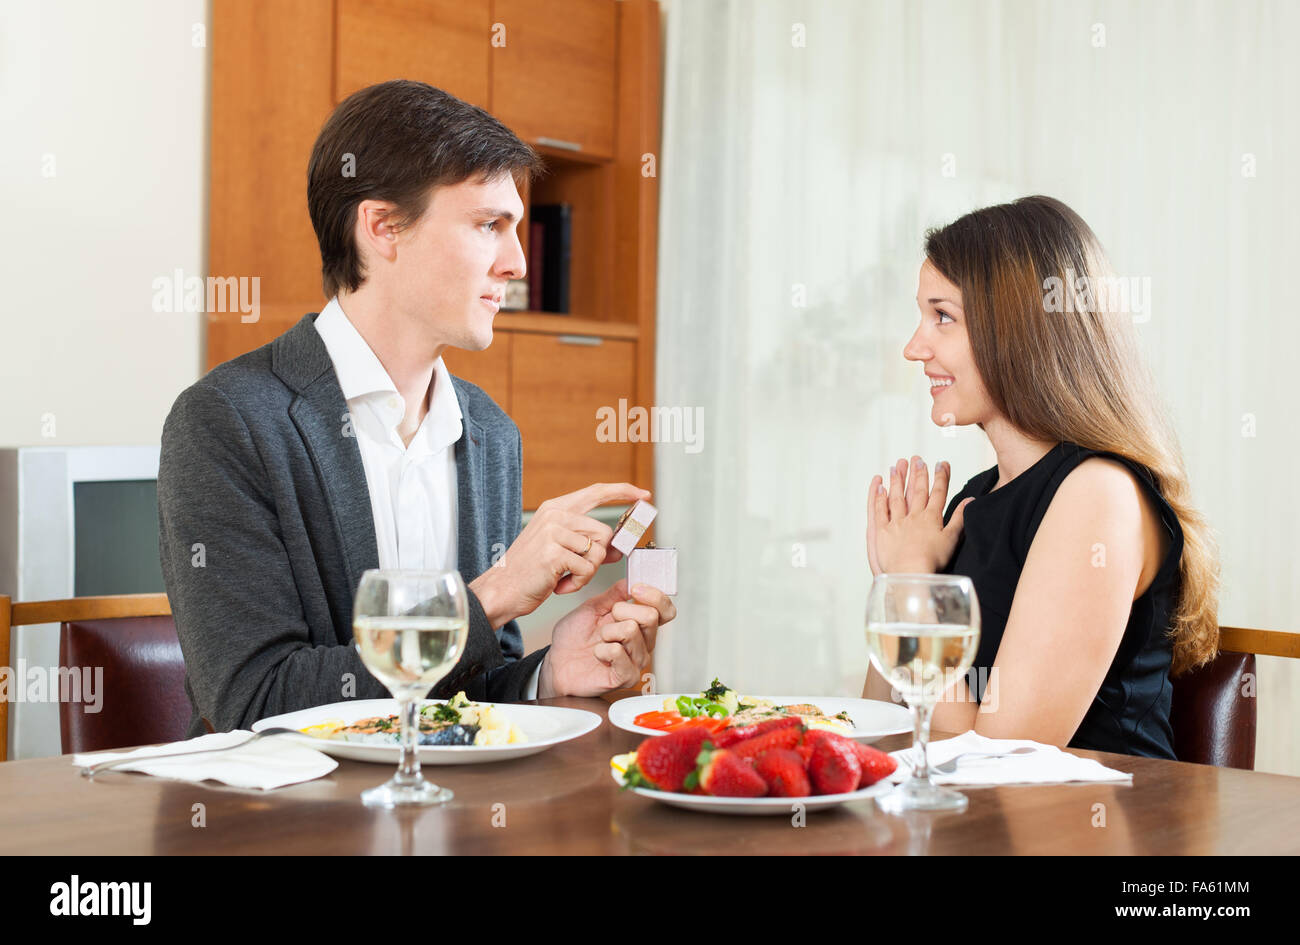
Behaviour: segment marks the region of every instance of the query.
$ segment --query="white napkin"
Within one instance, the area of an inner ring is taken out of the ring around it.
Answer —
[[[147,759],[152,756],[184,751],[195,751],[239,745],[253,735],[250,731],[237,731],[210,734],[172,744],[147,747],[128,752],[104,752],[74,755],[72,763],[78,767],[130,757],[139,757],[142,762],[118,766],[110,771],[136,771],[169,779],[191,781],[215,780],[237,787],[268,790],[321,777],[333,771],[339,764],[335,759],[314,749],[279,736],[260,739],[247,747],[189,758],[180,757],[148,763]]]
[[[1074,755],[1055,746],[1026,740],[988,738],[970,730],[956,737],[929,743],[927,753],[931,781],[936,784],[953,785],[988,785],[1075,782],[1131,782],[1132,774],[1108,768],[1095,760]],[[958,760],[956,770],[950,774],[938,774],[932,768],[967,752],[1007,752],[1023,746],[1035,747],[1035,752],[1001,757],[984,757],[972,756]],[[899,782],[911,775],[911,747],[890,753],[900,763],[890,776],[890,781]]]

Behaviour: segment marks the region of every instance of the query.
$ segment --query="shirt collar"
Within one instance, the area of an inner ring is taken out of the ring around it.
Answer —
[[[441,357],[435,361],[434,381],[427,414],[422,426],[430,431],[430,449],[436,452],[458,441],[463,433],[462,414],[457,397],[452,385],[452,378]]]
[[[315,320],[315,326],[323,341],[334,367],[345,399],[349,400],[362,395],[378,392],[397,392],[394,384],[376,355],[348,318],[335,298],[328,303]]]
[[[388,394],[400,403],[401,398],[391,378],[374,352],[349,319],[335,296],[322,310],[315,320],[315,326],[324,343],[337,375],[345,401],[377,393]],[[432,430],[438,447],[456,442],[462,433],[462,412],[452,384],[451,376],[440,356],[435,362],[431,397],[422,427]],[[405,411],[399,409],[391,425],[395,426]]]

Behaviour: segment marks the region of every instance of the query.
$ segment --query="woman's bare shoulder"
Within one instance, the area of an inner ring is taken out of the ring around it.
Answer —
[[[1129,536],[1140,547],[1141,569],[1134,597],[1141,596],[1153,581],[1168,546],[1168,536],[1160,521],[1160,514],[1146,487],[1133,469],[1116,459],[1094,455],[1086,459],[1067,474],[1047,510],[1047,515],[1085,528],[1091,525],[1111,536]],[[1093,558],[1104,562],[1108,548],[1093,549]]]

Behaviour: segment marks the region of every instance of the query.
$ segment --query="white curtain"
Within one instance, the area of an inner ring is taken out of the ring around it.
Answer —
[[[1300,631],[1294,545],[1300,523],[1290,481],[1300,459],[1292,384],[1300,359],[1297,296],[1300,68],[1284,44],[1300,32],[1300,4],[1285,2],[912,2],[667,0],[666,9],[657,368],[657,402],[704,411],[702,450],[664,441],[656,447],[660,542],[680,549],[680,617],[659,643],[657,683],[661,691],[692,690],[716,676],[744,690],[777,694],[858,694],[867,665],[862,616],[870,581],[864,542],[866,483],[901,455],[952,462],[955,488],[995,460],[979,429],[939,430],[929,420],[929,393],[920,368],[900,354],[919,317],[914,300],[924,231],[978,207],[1038,192],[1061,198],[1091,223],[1121,275],[1150,278],[1151,305],[1139,330],[1177,425],[1197,500],[1219,533],[1223,558],[1222,624]],[[1259,768],[1300,774],[1300,744],[1288,723],[1300,701],[1297,661],[1261,659]]]

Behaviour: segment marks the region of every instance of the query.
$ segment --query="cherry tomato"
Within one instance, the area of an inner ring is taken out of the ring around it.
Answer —
[[[639,714],[634,720],[634,724],[650,729],[667,731],[686,722],[679,712],[673,711],[653,711]]]

